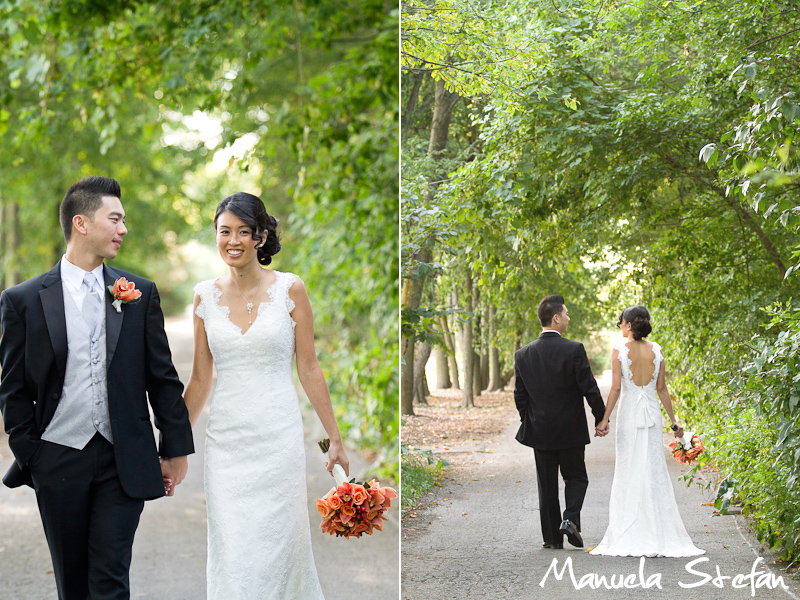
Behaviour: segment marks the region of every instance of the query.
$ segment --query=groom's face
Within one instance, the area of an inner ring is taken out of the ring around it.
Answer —
[[[115,258],[121,245],[123,236],[127,235],[127,229],[125,225],[125,213],[119,198],[111,196],[104,196],[102,205],[95,211],[94,219],[85,221],[86,233],[85,241],[88,250],[97,256],[107,259]]]
[[[563,334],[567,332],[568,327],[570,319],[566,305],[564,305],[562,309],[561,313],[554,315],[553,320],[553,325],[559,332]]]

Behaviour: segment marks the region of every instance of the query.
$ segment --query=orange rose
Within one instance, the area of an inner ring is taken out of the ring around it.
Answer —
[[[366,490],[360,485],[353,486],[353,491],[352,495],[353,499],[353,503],[357,505],[361,505],[369,496]]]
[[[330,494],[326,497],[327,503],[331,510],[335,511],[339,510],[342,506],[342,501],[340,497],[335,493]]]
[[[328,504],[324,499],[317,499],[316,501],[317,509],[320,515],[324,518],[326,518],[333,513],[333,511]]]
[[[133,282],[129,282],[124,278],[118,278],[113,285],[112,294],[115,299],[122,301],[124,303],[128,303],[138,299],[141,297],[141,291],[137,290]]]

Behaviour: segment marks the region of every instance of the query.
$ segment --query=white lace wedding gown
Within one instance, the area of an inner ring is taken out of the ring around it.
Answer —
[[[640,387],[634,383],[627,346],[623,340],[616,347],[622,370],[622,383],[621,396],[617,405],[616,442],[616,460],[609,507],[609,524],[601,543],[590,553],[595,555],[688,557],[702,554],[706,552],[694,546],[681,520],[666,462],[662,433],[662,421],[656,383],[663,356],[660,345],[652,343],[655,356],[653,377],[648,384]]]
[[[295,351],[294,322],[290,314],[295,306],[288,293],[296,276],[275,271],[276,280],[268,291],[270,300],[259,305],[253,324],[244,333],[229,320],[230,309],[219,304],[221,293],[214,280],[201,282],[194,289],[201,299],[196,313],[203,321],[218,377],[207,428],[205,448],[205,485],[208,519],[207,600],[317,600],[323,598],[313,559],[307,502],[303,428],[293,377]]]

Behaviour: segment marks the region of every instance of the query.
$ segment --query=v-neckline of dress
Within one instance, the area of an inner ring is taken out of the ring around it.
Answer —
[[[278,271],[273,271],[275,274],[275,281],[265,290],[269,299],[261,302],[255,307],[256,315],[252,322],[247,329],[244,329],[233,322],[230,316],[231,310],[230,306],[219,304],[223,291],[216,285],[220,277],[215,278],[212,282],[215,292],[213,296],[215,304],[226,321],[243,337],[254,327],[260,315],[263,305],[274,303],[273,290],[278,282],[279,276]]]

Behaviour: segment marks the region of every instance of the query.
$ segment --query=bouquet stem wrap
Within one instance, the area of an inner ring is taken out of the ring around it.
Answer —
[[[340,464],[336,463],[333,467],[332,472],[337,489],[342,483],[348,482],[347,476],[343,468]],[[330,461],[329,460],[328,452],[324,452],[324,454],[326,461]]]

